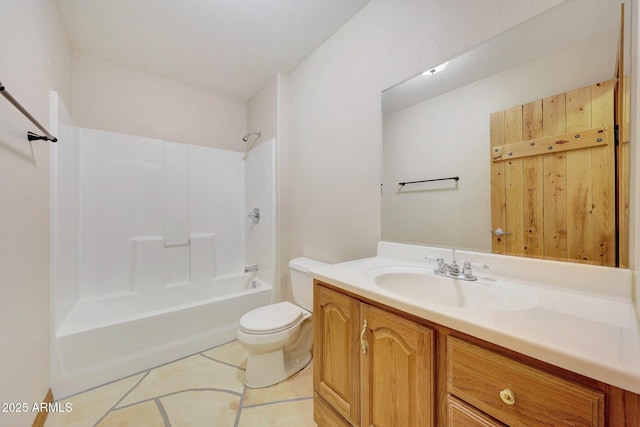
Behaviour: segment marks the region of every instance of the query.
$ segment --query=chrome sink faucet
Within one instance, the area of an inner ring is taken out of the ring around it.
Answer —
[[[437,274],[444,275],[452,274],[457,275],[459,272],[459,267],[456,262],[455,259],[452,264],[447,264],[444,259],[445,258],[439,258],[437,259],[438,263],[438,267],[436,271]]]
[[[453,260],[451,264],[447,264],[443,258],[435,258],[439,266],[433,271],[437,275],[457,279],[469,281],[474,281],[478,279],[473,274],[470,262],[464,262],[461,270],[460,266],[457,263],[455,259],[455,249],[453,252]]]

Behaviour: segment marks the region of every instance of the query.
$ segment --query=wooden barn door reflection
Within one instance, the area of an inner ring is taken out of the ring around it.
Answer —
[[[610,80],[491,114],[491,161],[492,251],[496,253],[612,266],[616,266],[616,181],[614,115],[614,81]]]

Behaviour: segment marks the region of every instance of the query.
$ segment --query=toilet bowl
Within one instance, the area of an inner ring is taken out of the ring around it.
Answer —
[[[260,388],[269,386],[282,381],[305,367],[311,359],[312,338],[313,334],[312,325],[313,280],[307,271],[312,268],[327,264],[307,258],[297,258],[289,262],[294,303],[286,301],[257,308],[240,317],[237,338],[249,353],[245,375],[245,386],[252,388]]]

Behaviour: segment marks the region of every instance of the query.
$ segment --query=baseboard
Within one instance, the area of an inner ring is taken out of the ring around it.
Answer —
[[[44,410],[45,411],[39,411],[33,423],[32,427],[44,427],[48,415],[48,411]],[[49,389],[43,401],[47,406],[55,401],[54,400],[51,388]]]

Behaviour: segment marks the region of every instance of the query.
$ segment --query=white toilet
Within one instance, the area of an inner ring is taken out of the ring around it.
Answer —
[[[306,366],[311,359],[312,339],[313,335],[311,318],[313,306],[313,279],[308,273],[309,269],[328,264],[315,260],[302,257],[291,260],[289,264],[294,304],[287,302],[282,302],[265,306],[252,310],[241,317],[237,334],[238,339],[249,352],[245,376],[245,386],[252,388],[258,388],[270,386],[284,380]]]

